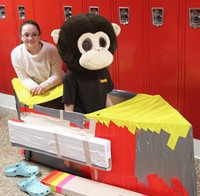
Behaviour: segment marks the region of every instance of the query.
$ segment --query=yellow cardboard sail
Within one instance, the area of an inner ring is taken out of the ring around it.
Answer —
[[[109,126],[110,121],[114,122],[117,126],[122,127],[126,126],[131,133],[135,134],[136,129],[142,129],[145,131],[149,130],[153,132],[154,131],[160,133],[161,129],[170,134],[170,137],[167,145],[173,150],[174,150],[179,137],[186,137],[191,126],[191,124],[176,110],[164,100],[161,96],[157,95],[138,94],[133,98],[113,106],[108,108],[91,113],[86,115],[88,119],[92,118],[99,122],[103,123],[108,126]]]

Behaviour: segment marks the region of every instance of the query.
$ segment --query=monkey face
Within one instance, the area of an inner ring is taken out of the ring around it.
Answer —
[[[99,70],[109,66],[113,60],[113,56],[117,47],[117,37],[120,33],[120,26],[116,24],[109,21],[105,17],[95,14],[88,13],[86,14],[79,14],[70,18],[62,24],[61,29],[57,29],[52,32],[52,35],[57,45],[58,51],[63,61],[69,70],[72,70],[78,72],[86,70]]]
[[[111,64],[113,60],[113,56],[111,52],[110,53],[108,49],[110,46],[110,40],[108,36],[103,32],[98,32],[94,34],[92,33],[86,33],[82,34],[78,40],[77,44],[80,52],[82,54],[79,60],[80,66],[84,67],[85,69],[92,70],[99,70],[103,68],[107,67]]]

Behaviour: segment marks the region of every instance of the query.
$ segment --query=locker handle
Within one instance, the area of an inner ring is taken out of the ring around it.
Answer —
[[[91,6],[89,9],[90,13],[97,14],[99,14],[99,7],[97,6]]]
[[[164,8],[152,8],[152,21],[153,25],[158,27],[163,25],[163,21],[164,17],[163,14],[164,16]]]
[[[119,13],[120,23],[124,25],[127,25],[129,22],[129,13],[130,15],[129,11],[129,7],[119,7]]]
[[[190,27],[197,28],[198,27],[199,29],[200,25],[200,8],[194,8],[196,9],[190,8],[189,11],[190,26]]]
[[[0,5],[0,17],[1,19],[5,19],[6,18],[6,14],[5,7],[4,5]]]
[[[66,22],[69,18],[73,17],[72,16],[72,7],[70,6],[64,6],[64,17]]]
[[[26,19],[25,10],[25,6],[18,6],[18,11],[19,19],[24,20]]]

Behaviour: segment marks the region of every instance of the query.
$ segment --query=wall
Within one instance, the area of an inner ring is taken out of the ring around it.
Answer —
[[[42,39],[53,43],[50,33],[54,29],[59,28],[64,21],[70,16],[83,12],[89,12],[98,13],[107,17],[110,21],[115,22],[121,26],[122,31],[118,38],[119,44],[113,64],[110,67],[110,72],[115,84],[115,88],[125,90],[132,91],[137,93],[160,94],[164,98],[182,114],[193,126],[195,138],[200,138],[200,122],[198,118],[200,111],[199,93],[200,81],[199,79],[200,75],[199,63],[200,59],[199,50],[200,41],[199,37],[200,29],[197,25],[196,29],[190,25],[190,8],[197,9],[194,13],[195,16],[193,22],[198,25],[199,21],[199,15],[200,1],[196,0],[175,0],[171,1],[155,0],[70,0],[32,0],[28,1],[22,0],[0,0],[0,17],[2,14],[2,7],[5,7],[6,17],[0,19],[0,34],[2,35],[0,39],[0,78],[0,92],[12,95],[13,92],[10,80],[14,77],[16,77],[10,61],[10,53],[13,48],[20,43],[18,33],[20,24],[26,19],[35,19],[40,25],[42,29]],[[158,19],[157,25],[154,25],[152,20],[153,16]],[[163,18],[160,14],[159,11],[163,11]],[[122,20],[120,22],[120,16],[122,16]]]

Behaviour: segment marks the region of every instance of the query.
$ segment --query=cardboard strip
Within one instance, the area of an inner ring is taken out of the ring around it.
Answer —
[[[55,179],[54,180],[50,185],[52,189],[52,191],[56,191],[58,193],[69,196],[95,196],[93,195],[100,196],[108,196],[106,195],[113,196],[144,196],[143,194],[135,192],[125,189],[118,187],[113,186],[106,184],[105,184],[91,180],[77,176],[62,172],[61,171],[62,174]],[[45,183],[44,179],[43,178],[42,182]],[[57,176],[58,170],[57,173],[53,174]],[[44,178],[46,179],[48,179],[49,178]]]

